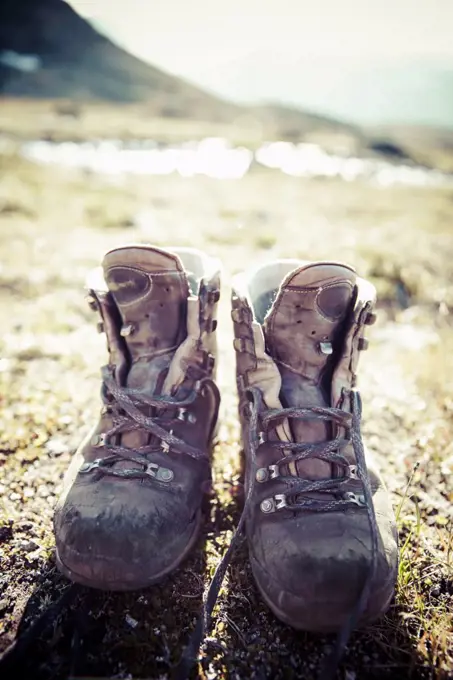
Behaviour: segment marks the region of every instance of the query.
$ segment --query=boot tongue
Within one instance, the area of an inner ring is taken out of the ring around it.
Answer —
[[[325,263],[318,263],[301,267],[291,272],[284,280],[271,308],[264,321],[264,332],[268,351],[277,364],[282,378],[281,401],[284,407],[330,406],[330,373],[341,352],[342,331],[354,296],[356,277],[355,271],[344,265]],[[315,419],[311,420],[291,419],[290,426],[294,440],[298,442],[322,442],[332,438],[332,428],[329,422]],[[310,480],[332,476],[332,464],[316,459],[297,461],[296,467],[298,474]]]
[[[121,314],[122,322],[121,331],[129,352],[131,364],[127,379],[127,386],[144,390],[150,394],[160,391],[164,370],[168,368],[176,349],[186,336],[187,299],[189,295],[188,281],[180,259],[170,252],[149,246],[127,246],[110,251],[104,256],[103,266],[105,280]]]

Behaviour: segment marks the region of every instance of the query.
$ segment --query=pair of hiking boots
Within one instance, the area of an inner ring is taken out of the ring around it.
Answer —
[[[279,619],[297,629],[326,632],[373,620],[386,610],[394,592],[398,557],[395,520],[387,492],[374,463],[365,455],[360,432],[360,399],[355,387],[358,356],[366,347],[365,328],[374,322],[375,289],[348,266],[329,262],[312,263],[284,259],[234,278],[232,300],[240,420],[245,458],[245,506],[243,515],[253,573],[263,598]],[[194,547],[201,529],[203,496],[211,487],[210,450],[216,430],[220,398],[216,382],[216,309],[220,294],[220,263],[193,249],[160,249],[149,246],[127,246],[108,251],[95,281],[90,282],[89,304],[101,315],[100,329],[106,333],[110,361],[102,370],[102,408],[99,422],[78,449],[68,470],[54,519],[58,568],[73,581],[105,590],[130,590],[152,585],[174,570]]]

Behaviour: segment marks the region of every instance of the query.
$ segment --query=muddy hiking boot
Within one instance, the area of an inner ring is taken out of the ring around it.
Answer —
[[[306,263],[290,260],[273,262],[248,276],[238,275],[233,283],[232,314],[234,325],[240,417],[245,456],[246,517],[245,524],[251,564],[256,583],[266,603],[279,619],[297,629],[318,632],[344,632],[344,641],[356,625],[372,621],[386,611],[393,596],[397,572],[397,533],[390,500],[374,462],[364,450],[360,432],[360,399],[355,387],[359,353],[366,348],[365,327],[374,322],[375,289],[347,266],[333,263]]]
[[[106,335],[110,362],[102,369],[102,408],[98,423],[77,451],[65,476],[62,495],[57,505],[54,522],[58,567],[69,579],[82,584],[107,590],[126,590],[144,587],[156,582],[175,569],[192,549],[199,535],[203,492],[209,492],[211,483],[210,448],[217,420],[220,397],[215,382],[216,341],[216,311],[220,287],[219,262],[193,249],[166,250],[145,246],[127,246],[112,250],[105,255],[102,270],[92,278],[89,303],[101,316],[99,327]]]

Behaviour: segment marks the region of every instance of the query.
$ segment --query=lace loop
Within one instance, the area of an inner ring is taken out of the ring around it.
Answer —
[[[117,405],[127,413],[131,429],[145,429],[167,444],[173,449],[179,452],[188,454],[195,459],[206,458],[207,454],[199,449],[189,445],[169,431],[159,425],[156,417],[150,417],[143,414],[136,404],[142,403],[148,405],[160,408],[179,408],[189,406],[196,398],[196,393],[189,399],[181,400],[168,396],[150,397],[139,392],[130,390],[126,388],[119,387],[113,379],[105,377],[104,382],[109,392],[113,397]],[[122,424],[126,425],[125,418]],[[205,380],[199,382],[204,384]]]
[[[268,479],[259,480],[263,483],[270,483],[275,479],[286,486],[285,503],[276,505],[275,510],[331,512],[349,508],[357,503],[349,496],[344,494],[344,487],[352,479],[348,459],[340,452],[352,443],[350,439],[341,438],[319,443],[307,443],[280,441],[270,441],[257,431],[253,436],[254,442],[258,442],[258,446],[265,443],[266,447],[289,452],[275,463],[277,467],[314,458],[337,465],[343,472],[342,476],[312,480],[303,479],[298,475],[269,475]],[[256,416],[253,427],[258,428],[258,422],[265,431],[275,426],[275,421],[282,421],[288,418],[307,419],[314,419],[334,422],[349,432],[352,425],[352,414],[333,407],[294,407],[265,410],[261,391],[257,388],[253,387],[248,390],[249,401],[255,406]],[[300,499],[299,495],[308,493],[326,494],[326,499],[312,498]],[[254,470],[253,477],[257,476]],[[254,449],[258,448],[254,443]]]
[[[80,469],[80,473],[88,473],[94,470],[101,474],[131,479],[136,478],[149,479],[167,486],[174,479],[174,472],[169,468],[156,465],[148,460],[147,456],[159,449],[156,445],[148,445],[131,448],[111,442],[116,435],[138,430],[143,430],[151,434],[160,441],[160,450],[168,452],[169,450],[188,455],[195,460],[209,462],[207,452],[192,446],[173,434],[171,427],[178,419],[177,414],[192,405],[209,380],[207,377],[197,381],[187,397],[181,400],[169,395],[152,395],[146,394],[137,389],[119,386],[114,378],[112,367],[104,367],[103,374],[102,394],[104,401],[108,403],[114,424],[104,433],[95,435],[96,441],[108,455],[82,465]],[[164,420],[168,430],[160,424],[161,415],[164,410],[176,410],[175,418]],[[141,409],[144,405],[157,410],[157,415],[151,417],[144,414]],[[115,463],[128,461],[135,466],[130,469],[116,468]]]

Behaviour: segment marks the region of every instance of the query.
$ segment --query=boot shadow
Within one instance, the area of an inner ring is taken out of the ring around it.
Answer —
[[[122,593],[104,592],[73,584],[58,572],[53,557],[44,566],[40,582],[28,599],[18,624],[15,640],[0,657],[0,676],[2,680],[15,680],[19,677],[37,680],[67,680],[71,678],[169,678],[177,663],[194,627],[194,621],[201,615],[206,563],[206,541],[211,530],[210,519],[206,516],[200,538],[190,557],[172,574],[161,583],[142,590]]]
[[[0,660],[0,679],[7,680],[22,677],[37,680],[80,678],[170,678],[202,612],[205,584],[210,582],[215,567],[225,552],[242,511],[241,487],[224,481],[225,495],[205,504],[203,529],[199,540],[189,559],[162,583],[143,590],[125,593],[110,593],[72,585],[56,569],[53,558],[45,565],[39,583],[29,598],[18,624],[15,647]],[[190,678],[200,677],[262,680],[296,678],[311,680],[318,677],[324,659],[335,642],[335,636],[321,636],[293,630],[279,621],[263,601],[256,587],[249,562],[247,545],[244,539],[234,553],[201,653],[201,663],[190,672]],[[431,677],[401,617],[401,609],[393,603],[387,615],[375,624],[352,635],[336,676],[348,680],[416,680]],[[41,621],[48,612],[48,621]]]

